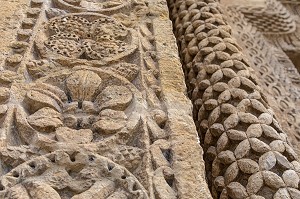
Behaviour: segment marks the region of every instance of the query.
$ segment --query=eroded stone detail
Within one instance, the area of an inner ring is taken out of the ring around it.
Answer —
[[[197,122],[198,129],[204,149],[207,175],[211,189],[214,198],[300,198],[299,183],[299,164],[296,154],[287,140],[287,136],[281,128],[268,104],[268,103],[255,75],[250,63],[242,52],[240,47],[231,35],[232,30],[225,20],[219,4],[213,0],[200,1],[192,0],[186,1],[180,0],[170,1],[171,16],[174,21],[175,33],[177,37],[190,95],[194,105],[194,117]],[[293,182],[288,179],[293,179]]]

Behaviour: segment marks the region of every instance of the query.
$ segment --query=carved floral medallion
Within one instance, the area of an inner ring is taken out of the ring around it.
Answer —
[[[133,53],[138,48],[138,42],[136,32],[132,29],[127,28],[113,18],[98,14],[84,13],[86,14],[71,14],[53,18],[46,25],[44,34],[41,34],[35,42],[40,54],[41,58],[45,58],[55,60],[61,63],[76,64],[89,62],[93,64],[102,65],[114,61],[116,61]]]

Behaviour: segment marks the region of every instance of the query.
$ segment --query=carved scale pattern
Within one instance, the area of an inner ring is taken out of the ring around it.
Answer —
[[[237,43],[232,37],[231,28],[224,19],[219,3],[213,0],[200,1],[196,0],[169,0],[172,19],[173,17],[175,33],[177,37],[190,95],[194,105],[194,115],[205,153],[206,169],[209,183],[214,198],[281,198],[285,197],[295,199],[300,197],[299,184],[299,163],[296,154],[287,141],[287,137],[276,120],[265,98],[262,90],[258,85],[254,72]]]
[[[287,34],[282,34],[268,35],[267,33],[266,37],[271,42],[269,43],[273,43],[276,47],[281,48],[286,52],[298,52],[300,48],[300,42],[299,44],[300,38],[300,29],[299,31],[300,21],[299,17],[300,11],[300,5],[299,1],[281,1],[283,5],[287,8],[287,12],[291,13],[294,17],[296,22],[296,29],[294,32]]]
[[[279,1],[275,0],[265,0],[263,6],[257,6],[253,5],[249,6],[246,5],[230,6],[244,14],[246,19],[251,22],[255,26],[262,32],[268,34],[286,34],[291,33],[296,31],[296,25],[295,20],[293,16]]]
[[[243,14],[238,12],[234,9],[228,7],[227,10],[228,19],[234,28],[234,33],[241,42],[241,44],[245,44],[245,50],[253,62],[253,66],[258,76],[263,77],[259,79],[261,85],[266,92],[269,98],[275,98],[275,102],[269,102],[274,110],[279,114],[284,115],[284,117],[279,117],[280,123],[289,136],[290,140],[298,153],[299,149],[298,147],[300,123],[299,118],[299,83],[299,73],[285,54],[279,49],[274,48],[257,29],[245,20]]]

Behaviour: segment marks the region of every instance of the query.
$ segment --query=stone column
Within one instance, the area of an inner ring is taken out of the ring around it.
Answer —
[[[274,198],[278,199],[285,198],[300,198],[299,181],[300,164],[297,160],[296,154],[287,140],[287,136],[278,123],[264,96],[264,92],[258,84],[258,79],[238,44],[231,34],[231,27],[227,23],[218,2],[214,0],[170,0],[169,3],[175,31],[188,87],[188,93],[194,104],[194,116],[204,150],[204,157],[206,165],[206,172],[210,188],[214,198],[256,198]]]

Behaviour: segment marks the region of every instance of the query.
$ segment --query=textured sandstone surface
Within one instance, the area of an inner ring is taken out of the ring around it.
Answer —
[[[27,0],[1,0],[0,13],[1,13],[0,24],[0,33],[1,37],[0,40],[1,44],[0,49],[1,53],[0,54],[0,62],[4,61],[5,57],[9,54],[10,50],[9,46],[15,39],[15,37],[19,27],[21,19],[24,17],[24,14],[28,5],[27,6],[28,2]]]
[[[108,0],[0,0],[0,62],[0,199],[105,199],[206,199],[210,198],[233,199],[300,199],[300,164],[298,160],[300,135],[300,77],[295,59],[300,51],[300,2],[292,0]]]

